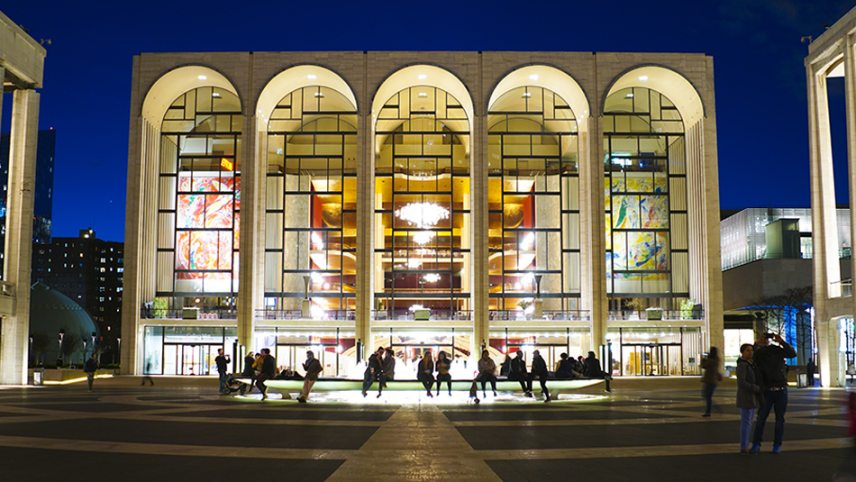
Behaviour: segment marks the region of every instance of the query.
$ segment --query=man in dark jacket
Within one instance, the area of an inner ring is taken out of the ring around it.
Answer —
[[[514,358],[510,361],[510,368],[508,376],[509,380],[518,380],[524,393],[528,397],[532,397],[531,388],[531,381],[528,377],[526,362],[522,355],[522,351],[517,351]]]
[[[255,359],[253,352],[249,351],[244,360],[244,365],[243,370],[241,374],[242,378],[246,378],[250,380],[249,386],[245,386],[241,394],[250,393],[255,382],[255,372],[253,366]]]
[[[764,428],[771,409],[775,410],[775,427],[774,440],[772,452],[778,454],[781,448],[787,404],[787,367],[784,359],[797,356],[796,351],[777,334],[766,334],[757,339],[753,357],[758,377],[757,380],[762,390],[762,399],[756,421],[752,453],[760,452]],[[771,338],[780,346],[770,344]]]
[[[276,358],[270,354],[270,350],[264,347],[261,351],[263,359],[262,360],[262,366],[261,371],[256,381],[256,386],[262,394],[262,400],[267,399],[267,388],[264,382],[275,377],[276,373]]]
[[[538,378],[542,393],[545,398],[545,402],[550,402],[551,398],[546,383],[548,375],[548,369],[545,360],[540,355],[539,350],[533,350],[532,368],[528,383],[530,392],[531,392],[533,379]]]
[[[227,355],[224,356],[224,351],[221,347],[218,351],[218,355],[215,359],[215,362],[219,377],[219,392],[221,395],[230,393],[227,386],[228,376],[228,363],[230,363],[230,357]]]
[[[369,357],[366,370],[364,373],[364,380],[362,390],[362,395],[367,397],[367,392],[375,380],[378,380],[379,384],[378,399],[382,394],[383,385],[385,381],[382,359],[385,351],[383,347],[381,347]]]
[[[88,385],[88,389],[90,392],[93,391],[93,385],[94,377],[98,367],[97,357],[97,353],[93,353],[89,359],[85,362],[84,367],[84,372],[86,373]]]

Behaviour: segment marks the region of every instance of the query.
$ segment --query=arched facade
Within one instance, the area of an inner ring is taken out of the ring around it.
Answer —
[[[495,357],[538,348],[551,365],[561,352],[582,353],[612,343],[615,374],[636,374],[639,363],[656,360],[658,374],[692,373],[710,324],[705,318],[711,298],[709,219],[710,155],[703,131],[712,129],[695,85],[672,69],[650,65],[603,68],[603,85],[581,66],[557,57],[538,65],[487,53],[464,53],[419,63],[419,54],[342,53],[323,67],[310,60],[276,71],[253,74],[266,80],[254,87],[236,73],[238,89],[218,69],[178,66],[150,83],[136,114],[140,142],[130,149],[142,168],[131,172],[146,187],[129,208],[129,225],[136,223],[133,279],[138,295],[125,303],[142,312],[125,320],[142,339],[133,341],[137,371],[147,358],[183,345],[189,328],[206,333],[203,343],[240,353],[271,347],[282,365],[297,365],[306,348],[320,352],[327,376],[358,377],[367,350],[386,345],[409,360],[430,348],[468,359],[486,346]],[[667,355],[630,353],[637,337],[654,332],[691,334],[663,342]],[[660,319],[649,318],[643,310],[636,297],[663,311]],[[204,352],[195,363],[194,372],[209,370]],[[238,91],[259,93],[242,101]],[[364,64],[345,61],[364,54]],[[702,307],[685,311],[690,299]],[[405,363],[403,378],[413,374]],[[670,358],[671,350],[687,352]]]

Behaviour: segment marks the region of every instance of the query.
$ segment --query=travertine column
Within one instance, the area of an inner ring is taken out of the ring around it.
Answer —
[[[845,38],[844,47],[844,56],[846,108],[846,123],[848,164],[850,213],[851,248],[856,236],[856,209],[852,209],[856,206],[856,55],[853,44],[854,37],[849,35]],[[852,311],[856,315],[856,296],[851,296]],[[850,280],[855,279],[854,272],[856,268],[851,264]]]
[[[39,94],[34,90],[15,90],[13,94],[12,119],[11,125],[7,203],[4,280],[14,285],[15,306],[13,315],[3,318],[0,336],[0,384],[26,384],[27,380],[30,298],[30,280],[35,179],[38,126]]]
[[[374,265],[373,261],[374,239],[373,225],[374,215],[374,127],[368,107],[363,106],[359,116],[357,142],[357,210],[356,221],[357,225],[356,248],[356,307],[355,334],[356,340],[361,341],[364,353],[373,347],[370,332],[370,319],[372,310]],[[363,98],[369,99],[367,91]]]
[[[581,119],[579,132],[580,180],[580,237],[581,259],[581,309],[590,311],[591,321],[591,337],[583,337],[582,351],[594,350],[605,341],[607,329],[607,302],[605,261],[604,186],[603,147],[601,140],[602,121],[600,116],[591,116],[586,119]]]
[[[471,144],[471,183],[472,207],[470,216],[472,229],[471,236],[472,243],[471,258],[472,274],[470,275],[472,280],[473,339],[472,343],[474,359],[480,356],[481,344],[489,345],[488,284],[488,178],[487,159],[485,155],[487,143],[487,134],[486,117],[477,106],[477,110],[474,116],[472,127],[473,138]]]
[[[240,262],[238,267],[237,324],[238,343],[243,349],[242,353],[263,347],[253,347],[255,312],[261,306],[264,289],[264,241],[266,233],[266,222],[264,197],[265,193],[266,155],[266,129],[260,129],[259,118],[255,116],[245,116],[241,138],[242,142],[238,166],[241,174],[241,201],[239,235],[239,254]]]
[[[829,283],[840,279],[835,211],[834,182],[832,165],[831,142],[825,76],[816,74],[812,65],[807,65],[808,103],[809,107],[809,127],[812,206],[812,234],[814,250],[813,277],[817,332],[820,361],[821,382],[824,387],[835,386],[833,374],[840,372],[838,353],[838,336],[837,323],[829,319],[827,308],[827,298],[841,296],[839,284],[833,286]]]

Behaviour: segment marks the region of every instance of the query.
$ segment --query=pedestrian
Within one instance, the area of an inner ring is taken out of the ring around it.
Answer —
[[[752,426],[751,426],[758,403],[758,398],[761,392],[761,389],[757,382],[756,373],[753,358],[753,348],[752,344],[747,343],[740,346],[741,357],[737,361],[736,373],[737,377],[737,389],[736,404],[740,411],[740,452],[742,455],[750,452],[749,440]]]
[[[596,357],[594,351],[589,351],[588,356],[583,363],[583,373],[586,378],[595,379],[600,379],[604,378],[604,374],[599,361]]]
[[[486,383],[490,382],[493,392],[493,397],[497,397],[496,386],[497,379],[496,374],[496,365],[490,356],[488,350],[483,350],[481,357],[478,362],[478,374],[476,380],[480,381],[483,394],[483,397],[486,398]]]
[[[228,365],[231,361],[229,355],[224,355],[224,351],[221,347],[218,351],[218,355],[215,359],[215,362],[219,377],[219,391],[221,395],[230,393],[227,386],[228,376],[227,369],[228,371]]]
[[[439,396],[442,382],[446,381],[449,396],[451,396],[452,378],[450,373],[451,363],[445,351],[439,351],[438,358],[436,364],[437,375],[436,379],[437,387],[437,396]]]
[[[807,385],[809,387],[814,387],[814,381],[816,370],[816,365],[813,357],[810,357],[806,365]]]
[[[270,349],[264,347],[261,351],[259,359],[260,363],[260,368],[256,380],[256,386],[262,395],[262,400],[267,400],[267,387],[264,382],[267,380],[272,379],[276,376],[276,358],[270,354]]]
[[[531,385],[529,382],[528,373],[525,360],[522,351],[517,351],[514,358],[510,361],[510,368],[508,378],[510,380],[516,380],[519,382],[525,396],[532,397],[531,389]]]
[[[417,369],[417,378],[426,390],[428,397],[434,397],[431,390],[435,381],[434,374],[434,367],[435,367],[432,354],[430,350],[426,350],[418,364]]]
[[[560,360],[557,365],[556,370],[556,379],[569,379],[573,378],[573,365],[572,360],[567,353],[560,353]]]
[[[393,350],[390,348],[386,348],[384,354],[382,361],[382,367],[384,378],[384,387],[386,387],[386,381],[394,380],[395,373],[395,369],[396,361]]]
[[[97,370],[98,366],[97,357],[97,353],[93,353],[90,358],[85,361],[84,365],[83,370],[86,374],[88,386],[88,389],[91,393],[93,390],[93,385],[95,374]]]
[[[298,398],[298,403],[306,403],[312,388],[317,380],[319,375],[323,369],[318,359],[316,359],[312,351],[306,351],[307,360],[303,364],[303,368],[305,372],[305,375],[303,387],[301,394]]]
[[[708,356],[703,359],[700,365],[703,370],[702,380],[703,386],[702,394],[705,402],[705,411],[702,417],[710,417],[713,401],[713,395],[717,386],[722,377],[721,373],[719,372],[720,360],[717,347],[711,347]]]
[[[141,382],[141,386],[145,385],[147,381],[148,381],[152,387],[154,384],[153,380],[150,374],[151,374],[152,365],[151,361],[147,361],[145,367],[143,376]]]
[[[531,394],[533,384],[532,381],[536,378],[538,378],[542,393],[545,398],[545,403],[551,401],[550,395],[546,383],[548,376],[548,369],[545,361],[541,356],[539,350],[533,350],[532,369],[529,375],[528,385]]]
[[[751,453],[759,453],[761,448],[764,426],[771,410],[775,410],[775,429],[772,453],[776,454],[780,453],[783,440],[785,417],[788,399],[787,388],[787,367],[784,359],[793,357],[797,355],[794,349],[777,334],[768,333],[757,339],[753,357],[757,372],[759,384],[762,389],[762,396],[758,416],[755,423],[755,431]],[[779,346],[770,344],[770,339],[774,340]]]
[[[364,373],[364,378],[362,390],[362,396],[366,398],[368,390],[376,379],[379,383],[378,396],[379,399],[382,394],[383,384],[385,380],[383,373],[382,358],[385,351],[383,347],[379,347],[377,351],[370,356],[367,362],[367,367]]]
[[[500,365],[500,377],[507,377],[509,376],[511,361],[511,357],[506,353],[503,361]]]
[[[249,351],[244,359],[244,364],[243,369],[241,374],[242,378],[249,379],[249,383],[242,394],[249,393],[252,391],[252,388],[255,381],[255,371],[253,367],[255,362],[255,358],[253,352]]]

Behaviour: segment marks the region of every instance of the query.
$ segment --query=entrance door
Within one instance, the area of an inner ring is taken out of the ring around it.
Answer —
[[[164,344],[164,375],[210,375],[215,364],[214,360],[217,356],[218,349],[222,348],[222,344]]]

